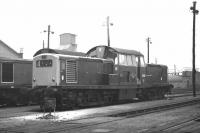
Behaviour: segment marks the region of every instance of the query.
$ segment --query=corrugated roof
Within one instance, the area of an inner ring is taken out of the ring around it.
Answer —
[[[48,53],[61,54],[67,55],[80,56],[85,56],[85,53],[79,52],[75,52],[63,50],[53,49],[41,49],[39,50],[33,55],[36,56],[43,53]]]
[[[123,49],[119,48],[112,48],[115,49],[118,53],[127,54],[134,55],[143,56],[143,54],[138,51],[134,50]]]

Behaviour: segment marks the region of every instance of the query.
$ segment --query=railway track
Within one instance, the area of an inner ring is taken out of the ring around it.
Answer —
[[[35,114],[38,115],[42,114],[40,113],[42,112],[38,112],[40,110],[36,108],[40,108],[37,106],[26,106],[28,107],[22,106],[24,107],[14,107],[4,108],[0,108],[0,119],[19,116],[24,116],[33,114],[33,112],[37,112]],[[172,99],[180,97],[192,96],[192,94],[190,93],[188,94],[183,94],[171,95],[166,98]],[[138,102],[142,102],[140,101],[135,101],[136,103]],[[128,103],[123,103],[126,104]],[[37,110],[35,111],[32,110]],[[198,93],[197,95],[199,95]]]
[[[69,121],[66,123],[65,124],[75,123],[75,125],[70,127],[64,127],[63,129],[59,128],[59,130],[52,130],[44,131],[49,133],[54,132],[68,131],[73,130],[80,130],[84,128],[88,128],[94,126],[102,124],[112,123],[113,122],[120,121],[125,119],[134,117],[144,115],[151,113],[155,113],[158,112],[172,109],[186,106],[193,105],[200,102],[200,99],[195,99],[197,100],[186,101],[181,103],[177,103],[169,104],[161,106],[157,106],[150,108],[137,110],[126,112],[119,113],[115,114],[110,114],[106,116],[98,116],[100,121],[101,122],[95,122],[97,123],[92,122],[92,123],[76,125],[77,123],[81,123],[81,119],[79,120]],[[95,118],[90,117],[92,118],[85,118],[85,120],[90,121],[92,121],[92,119],[99,119],[96,117],[97,118],[93,117]],[[114,117],[114,119],[105,119],[108,117]]]
[[[37,133],[46,132],[50,133],[59,132],[72,132],[76,131],[77,132],[81,130],[93,127],[93,126],[105,124],[114,122],[119,121],[125,120],[125,119],[148,114],[153,113],[164,111],[168,110],[196,104],[200,102],[200,98],[195,98],[193,99],[187,100],[180,102],[175,102],[157,106],[155,105],[149,108],[142,108],[135,110],[130,110],[126,112],[116,112],[114,113],[112,112],[105,114],[91,116],[84,118],[77,119],[54,123],[50,126],[47,124],[49,127],[47,129],[41,128],[45,126],[46,125],[37,125],[37,124],[24,127],[16,127],[12,129],[8,130],[5,129],[4,131],[9,132],[17,132],[15,133],[22,132],[26,132],[27,130],[34,129],[42,129],[34,132]]]
[[[171,123],[163,126],[158,127],[160,128],[153,129],[149,129],[149,131],[141,132],[142,133],[175,133],[173,132],[179,133],[183,133],[181,132],[188,133],[199,133],[200,129],[199,125],[200,119],[200,113],[190,116],[187,118],[182,119],[176,122]]]

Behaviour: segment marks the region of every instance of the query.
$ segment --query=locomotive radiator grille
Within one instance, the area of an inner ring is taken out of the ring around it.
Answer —
[[[77,65],[76,61],[72,60],[68,60],[67,62],[66,60],[66,82],[69,83],[77,83],[77,77],[78,79],[77,74]]]

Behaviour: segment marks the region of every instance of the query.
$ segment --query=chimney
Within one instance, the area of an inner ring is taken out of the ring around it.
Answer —
[[[19,57],[19,58],[23,58],[23,48],[20,48],[20,53],[18,53]]]
[[[77,51],[77,46],[75,38],[77,36],[75,34],[67,33],[63,33],[65,34],[61,34],[60,37],[60,48],[58,48],[62,50],[73,51],[73,52]]]

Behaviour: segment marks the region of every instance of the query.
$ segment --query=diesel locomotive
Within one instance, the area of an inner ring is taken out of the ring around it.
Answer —
[[[38,98],[41,101],[47,98],[52,98],[56,99],[56,108],[70,108],[86,106],[99,105],[106,105],[119,102],[120,101],[134,99],[146,100],[159,99],[164,98],[165,94],[170,93],[172,86],[168,83],[167,66],[163,65],[153,64],[145,64],[144,59],[144,55],[138,51],[115,48],[101,45],[92,48],[85,54],[77,52],[72,52],[64,53],[60,51],[51,49],[44,49],[40,50],[34,55],[33,62],[33,80],[32,85],[35,90],[40,90],[38,94]],[[42,103],[40,108],[44,108],[44,106]]]

